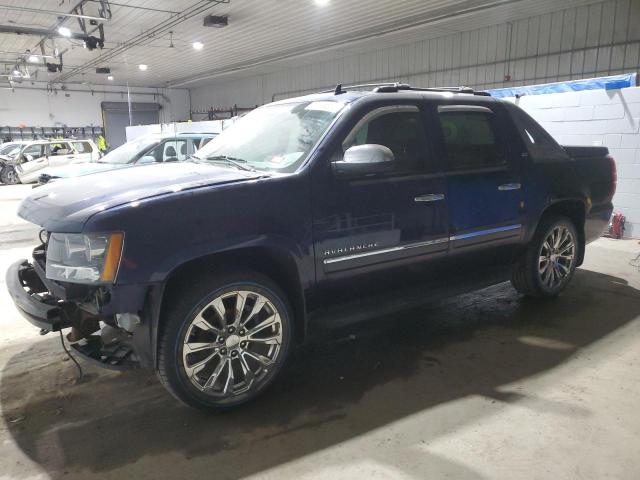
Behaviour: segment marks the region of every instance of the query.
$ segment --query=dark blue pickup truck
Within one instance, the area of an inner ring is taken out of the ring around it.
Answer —
[[[584,258],[585,245],[599,236],[608,224],[616,182],[615,164],[605,147],[560,147],[533,119],[516,106],[468,89],[421,89],[402,84],[383,84],[368,88],[339,86],[333,91],[272,103],[251,112],[196,153],[189,162],[146,166],[61,180],[36,190],[20,204],[19,216],[44,228],[32,260],[19,260],[7,272],[7,286],[17,307],[28,320],[46,332],[72,328],[68,337],[78,354],[111,368],[145,367],[156,371],[163,384],[181,401],[200,408],[228,408],[254,398],[274,380],[292,348],[314,327],[382,315],[408,306],[477,289],[508,280],[524,295],[543,297],[557,296],[567,285]]]

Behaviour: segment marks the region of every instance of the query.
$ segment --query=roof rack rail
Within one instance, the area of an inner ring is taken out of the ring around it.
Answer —
[[[336,87],[318,92],[319,93],[333,93],[338,94],[345,93],[349,89],[373,88],[377,87],[386,86],[392,86],[398,83],[387,82],[385,83],[380,83],[358,84],[351,84],[349,85],[337,84]]]
[[[344,93],[350,89],[358,89],[371,88],[374,93],[388,93],[402,91],[414,91],[459,93],[464,94],[469,94],[481,96],[490,96],[489,92],[481,91],[476,91],[471,88],[466,86],[450,87],[413,87],[409,84],[396,82],[386,82],[382,83],[359,84],[347,85],[338,84],[334,89],[326,90],[318,93],[329,93],[333,92],[337,95]]]

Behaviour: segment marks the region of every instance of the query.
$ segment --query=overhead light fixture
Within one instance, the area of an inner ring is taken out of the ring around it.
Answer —
[[[199,50],[198,51],[203,49],[204,45],[203,43],[196,41],[195,43],[194,41],[192,45],[195,50]]]
[[[114,79],[115,78],[111,75],[110,74],[107,78],[109,81],[113,81]]]
[[[36,55],[32,55],[34,54],[30,55],[29,55],[27,60],[28,60],[29,63],[38,63],[40,62],[40,58]]]
[[[316,5],[321,6],[323,7],[328,5],[330,2],[330,0],[314,0],[316,4]]]
[[[58,29],[58,33],[63,36],[66,37],[71,37],[71,32],[69,28],[65,27],[59,27]]]
[[[146,71],[148,68],[149,67],[145,64],[139,64],[138,68],[142,71]]]

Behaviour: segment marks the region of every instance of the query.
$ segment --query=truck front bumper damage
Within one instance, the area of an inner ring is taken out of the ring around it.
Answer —
[[[77,354],[88,360],[110,369],[128,369],[148,365],[149,353],[148,328],[140,325],[131,333],[119,328],[115,321],[115,312],[109,312],[113,307],[132,302],[124,302],[120,295],[114,295],[114,303],[108,302],[108,306],[97,311],[95,305],[69,299],[83,292],[87,295],[92,292],[89,287],[72,285],[68,289],[63,285],[47,279],[43,268],[38,261],[30,262],[23,258],[11,265],[6,274],[6,282],[8,290],[17,308],[26,319],[44,332],[58,332],[66,328],[74,328],[81,333],[83,338],[71,345]]]

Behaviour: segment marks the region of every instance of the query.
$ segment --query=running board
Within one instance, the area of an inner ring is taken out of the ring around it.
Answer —
[[[438,284],[419,285],[402,293],[396,291],[387,294],[355,300],[310,313],[308,319],[308,324],[310,332],[342,327],[363,321],[381,317],[442,300],[448,298],[486,288],[509,280],[511,275],[510,266],[475,276],[470,275],[455,280],[447,279],[448,286],[438,286]]]

